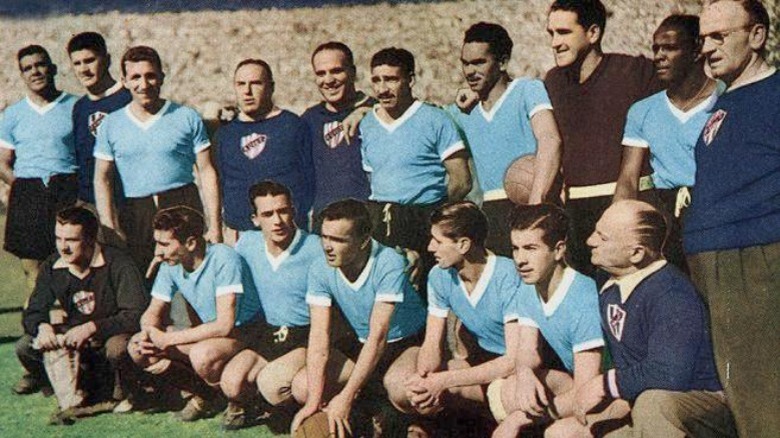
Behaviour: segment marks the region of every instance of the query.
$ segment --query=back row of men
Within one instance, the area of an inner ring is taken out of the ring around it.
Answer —
[[[780,302],[775,293],[780,234],[780,162],[776,137],[779,75],[764,61],[770,18],[760,1],[751,0],[709,2],[700,17],[672,16],[663,21],[653,37],[655,67],[644,58],[602,53],[600,44],[606,24],[606,8],[598,1],[557,1],[550,7],[548,26],[557,65],[544,80],[511,79],[506,69],[513,46],[506,31],[496,24],[478,23],[466,32],[460,60],[471,92],[462,92],[445,111],[414,99],[414,58],[407,50],[391,48],[377,52],[370,63],[374,100],[355,90],[356,71],[349,48],[339,43],[326,43],[316,48],[311,61],[324,100],[300,118],[273,105],[273,79],[269,64],[255,58],[240,62],[233,76],[240,114],[217,132],[218,179],[205,126],[194,111],[161,98],[162,64],[155,51],[146,47],[129,48],[121,62],[123,88],[107,73],[110,62],[103,39],[95,33],[78,34],[68,45],[68,54],[89,95],[79,101],[54,87],[56,68],[43,48],[33,45],[19,51],[18,62],[29,91],[28,98],[6,110],[0,133],[0,176],[12,186],[4,248],[18,256],[33,282],[40,262],[54,250],[54,238],[29,239],[30,235],[53,236],[54,211],[77,200],[95,202],[101,223],[124,237],[138,267],[147,268],[154,255],[152,219],[158,209],[182,204],[206,212],[208,241],[221,242],[223,211],[226,230],[232,234],[253,229],[251,208],[246,201],[250,185],[270,178],[291,188],[298,223],[304,226],[310,209],[316,214],[332,201],[345,198],[367,199],[375,239],[427,254],[430,213],[445,202],[461,199],[471,190],[470,157],[485,198],[482,207],[491,225],[486,247],[500,254],[510,254],[506,217],[512,206],[502,187],[503,174],[514,158],[535,153],[536,161],[530,203],[557,197],[551,188],[561,168],[565,185],[565,207],[572,221],[568,241],[570,265],[588,275],[594,272],[586,240],[613,199],[642,198],[662,207],[672,226],[665,255],[690,273],[709,303],[718,368],[743,435],[758,436],[772,415],[757,415],[777,398],[780,381],[773,352],[780,336],[771,326]],[[348,143],[343,118],[368,112],[360,123],[360,137]],[[678,219],[696,183],[684,230],[687,262],[683,254]],[[758,349],[743,341],[743,333],[759,332],[767,347]],[[734,292],[748,290],[761,296],[732,305]],[[201,194],[193,183],[192,165],[199,170]],[[705,76],[704,61],[719,83]],[[643,163],[649,151],[652,176]],[[424,268],[434,261],[424,257]]]

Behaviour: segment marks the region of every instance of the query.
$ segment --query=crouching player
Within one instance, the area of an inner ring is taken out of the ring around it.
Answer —
[[[220,244],[207,244],[203,236],[205,226],[203,216],[189,207],[177,206],[157,212],[153,221],[156,261],[163,262],[154,283],[151,303],[141,318],[141,331],[132,338],[128,349],[134,362],[146,371],[159,377],[167,383],[192,394],[184,409],[176,415],[183,421],[193,421],[214,413],[220,408],[222,398],[218,387],[221,372],[226,362],[244,347],[259,327],[259,299],[246,269],[243,269],[240,256],[227,246]],[[175,331],[166,326],[165,321],[168,314],[172,297],[177,290],[181,293],[201,323],[186,329]]]
[[[507,379],[494,382],[489,388],[490,407],[495,419],[501,423],[493,437],[516,437],[528,425],[545,423],[573,415],[573,400],[576,389],[590,379],[599,374],[604,343],[600,322],[597,289],[594,280],[566,266],[564,261],[568,220],[563,210],[553,205],[542,205],[516,207],[511,216],[511,241],[516,269],[525,284],[535,287],[522,289],[518,295],[519,333],[516,373]],[[546,369],[539,347],[541,335],[561,360],[565,370]]]
[[[321,239],[325,257],[314,262],[309,273],[309,283],[306,300],[310,305],[311,326],[305,369],[298,373],[293,381],[293,396],[304,406],[294,417],[291,428],[293,433],[305,419],[322,409],[327,413],[331,434],[341,437],[351,432],[349,418],[356,396],[373,377],[380,381],[391,364],[403,352],[420,341],[425,319],[425,311],[421,299],[413,288],[405,272],[406,259],[393,249],[384,246],[371,239],[371,223],[366,205],[356,200],[345,200],[330,204],[321,213]],[[350,344],[329,349],[332,307],[334,300],[357,336]]]
[[[486,388],[494,380],[509,376],[513,372],[519,329],[517,324],[516,297],[520,283],[511,260],[488,252],[484,246],[489,227],[486,217],[474,203],[464,201],[446,205],[434,211],[431,217],[431,238],[428,248],[435,257],[437,264],[431,271],[428,278],[429,305],[425,339],[421,347],[410,348],[393,365],[384,378],[390,399],[397,409],[410,414],[432,415],[444,409],[467,409],[472,413],[488,416]],[[466,360],[458,359],[444,361],[443,352],[447,315],[451,311],[458,317],[477,342]]]

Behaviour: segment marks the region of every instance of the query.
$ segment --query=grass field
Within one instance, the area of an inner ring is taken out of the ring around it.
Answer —
[[[138,414],[118,415],[108,414],[79,420],[73,426],[51,426],[47,424],[50,416],[56,409],[55,397],[45,398],[40,394],[19,397],[9,390],[22,375],[22,369],[17,360],[14,351],[14,342],[21,334],[21,315],[18,310],[25,298],[23,275],[18,260],[4,251],[0,251],[0,407],[0,437],[6,438],[65,437],[151,437],[155,436],[174,437],[216,436],[245,437],[270,437],[275,435],[265,426],[234,432],[223,432],[220,428],[220,417],[188,424],[181,423],[168,413],[150,415]],[[5,217],[0,215],[0,238],[3,234]]]

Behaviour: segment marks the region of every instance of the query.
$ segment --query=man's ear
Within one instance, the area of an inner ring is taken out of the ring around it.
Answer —
[[[600,41],[602,33],[602,29],[597,25],[593,23],[586,31],[587,38],[590,44],[595,46]]]
[[[751,28],[749,35],[749,45],[752,50],[757,51],[764,47],[767,39],[767,30],[765,26],[756,24]]]
[[[462,237],[458,239],[456,243],[458,250],[461,254],[465,254],[469,252],[473,245],[473,244],[472,240],[466,237]]]
[[[198,242],[198,238],[194,236],[189,236],[185,241],[185,246],[188,250],[192,252],[193,251],[197,248]]]
[[[560,262],[560,261],[564,260],[566,251],[566,242],[563,240],[556,243],[553,249],[554,253],[554,257],[556,261]]]

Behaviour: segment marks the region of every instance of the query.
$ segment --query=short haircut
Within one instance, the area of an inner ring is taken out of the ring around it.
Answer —
[[[766,44],[769,39],[769,34],[771,30],[770,23],[770,18],[767,10],[762,1],[758,0],[710,0],[709,5],[722,1],[732,1],[739,4],[749,16],[749,25],[754,25],[756,24],[761,25],[765,28],[767,36],[763,46],[759,49],[763,53],[766,49]]]
[[[126,76],[126,62],[149,62],[161,73],[163,73],[162,62],[156,50],[147,46],[134,46],[127,50],[122,57],[121,62],[121,71],[123,76]]]
[[[341,42],[335,41],[331,41],[319,45],[314,51],[311,58],[312,64],[315,56],[319,53],[323,51],[330,50],[339,51],[343,53],[345,57],[348,66],[354,68],[355,66],[353,53],[349,47],[345,44]]]
[[[543,203],[536,205],[524,205],[515,207],[510,216],[510,222],[511,230],[528,230],[539,229],[543,231],[542,241],[550,248],[554,248],[557,243],[562,241],[566,242],[569,225],[569,219],[564,210],[559,207],[552,204]]]
[[[43,47],[39,45],[33,44],[24,47],[17,52],[17,61],[21,70],[21,60],[25,57],[36,54],[41,54],[49,64],[53,64],[50,56],[47,50]]]
[[[664,29],[668,29],[677,31],[679,35],[683,37],[687,43],[691,44],[695,49],[698,45],[700,29],[698,16],[692,15],[674,14],[665,18],[658,27],[657,31]]]
[[[650,251],[656,254],[661,254],[668,234],[668,227],[664,215],[657,209],[651,205],[643,202],[647,207],[636,212],[637,226],[633,229],[639,244],[645,247]]]
[[[78,34],[71,38],[67,45],[67,53],[71,54],[76,51],[85,50],[89,50],[100,56],[104,57],[108,55],[107,45],[102,35],[96,32],[84,32]]]
[[[489,52],[498,60],[502,62],[510,60],[513,46],[513,42],[505,28],[495,23],[480,22],[471,26],[465,33],[464,40],[464,44],[473,42],[482,43],[487,43]]]
[[[286,196],[287,200],[292,204],[292,194],[288,187],[280,183],[270,180],[264,180],[251,186],[249,190],[249,201],[253,209],[255,209],[254,200],[259,197],[270,196],[278,196],[282,195]]]
[[[370,64],[372,69],[378,66],[385,65],[401,68],[409,77],[413,77],[415,74],[415,62],[413,54],[407,50],[402,48],[391,47],[389,48],[385,48],[375,53],[372,57]]]
[[[234,71],[234,76],[240,68],[246,65],[255,65],[260,67],[264,69],[268,77],[269,82],[273,82],[273,74],[270,65],[265,61],[261,59],[257,58],[248,58],[239,62],[236,67]]]
[[[481,211],[477,205],[470,201],[458,201],[460,202],[449,203],[433,211],[431,215],[431,225],[438,225],[445,236],[453,240],[464,237],[468,238],[477,246],[484,247],[488,232],[488,222],[485,214]]]
[[[602,38],[605,30],[607,14],[604,4],[599,0],[555,0],[550,7],[550,12],[559,10],[573,12],[577,15],[577,22],[587,30],[594,25],[599,26]]]
[[[175,239],[184,244],[189,237],[202,238],[205,231],[205,223],[203,215],[193,208],[181,205],[160,210],[156,213],[153,219],[153,229],[160,231],[171,231]]]
[[[61,225],[76,225],[82,227],[82,236],[83,240],[91,244],[96,243],[99,226],[97,217],[89,210],[83,207],[77,206],[67,207],[57,212],[56,217],[56,222]]]
[[[363,238],[369,236],[372,230],[372,226],[368,210],[364,202],[353,199],[346,199],[331,203],[324,208],[320,214],[320,223],[336,220],[345,219],[353,222],[353,230],[358,233],[358,238]]]

